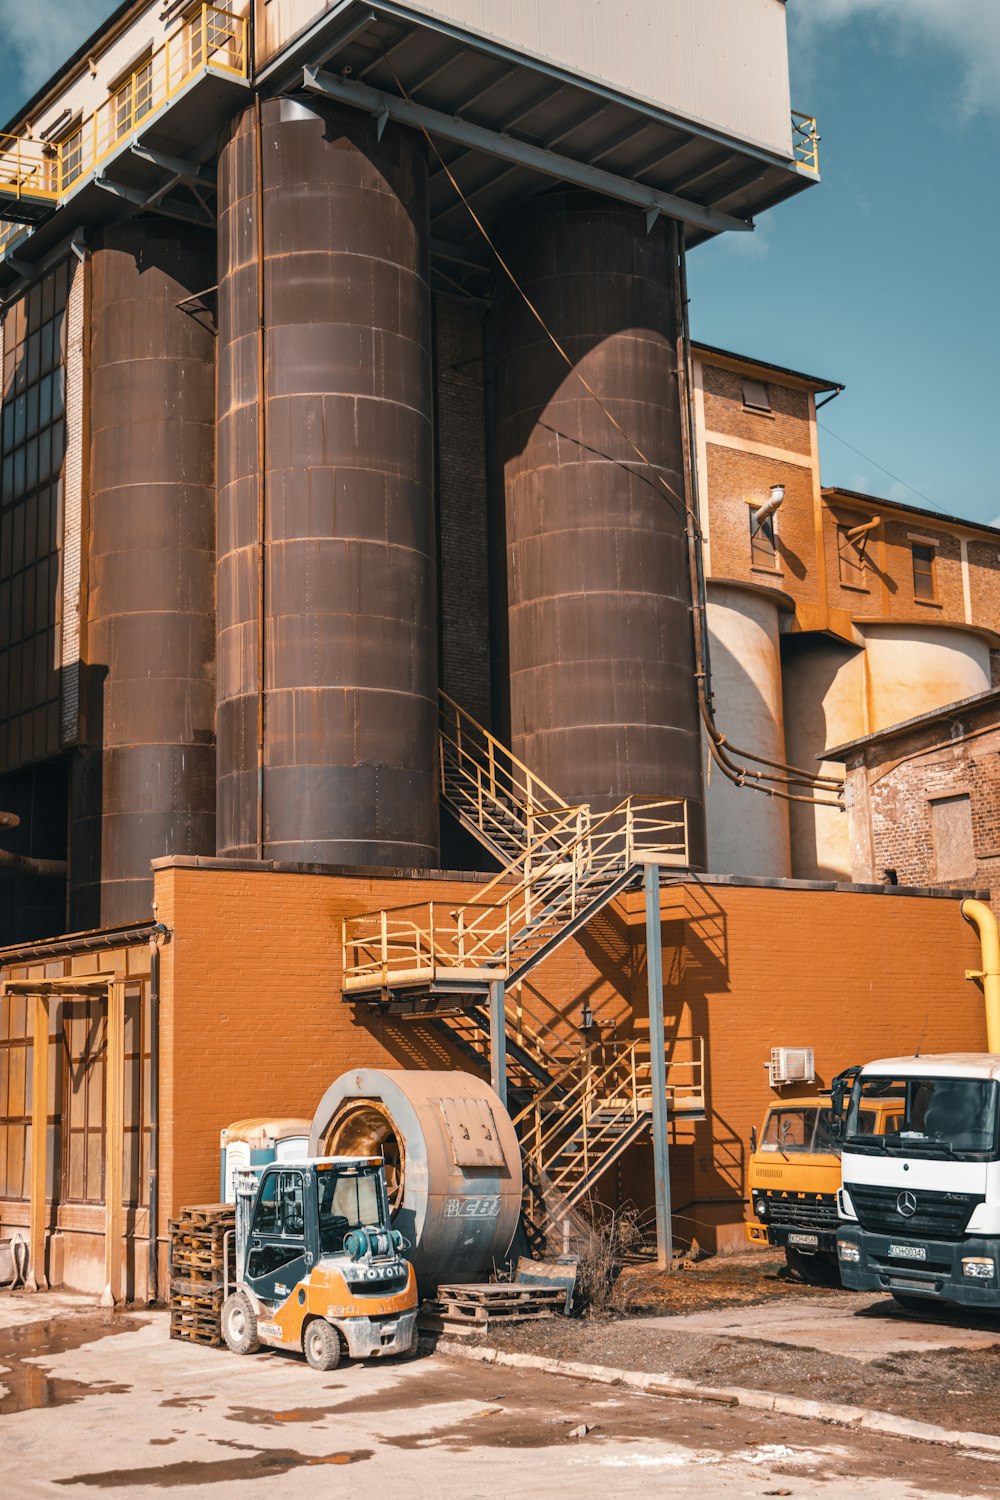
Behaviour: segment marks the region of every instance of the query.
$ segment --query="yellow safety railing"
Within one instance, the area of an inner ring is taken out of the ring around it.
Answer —
[[[616,876],[645,861],[681,868],[689,864],[687,803],[682,799],[631,798],[602,816],[581,821],[579,807],[547,813],[540,836],[479,894],[479,901],[451,908],[440,903],[425,903],[345,918],[342,923],[343,989],[346,994],[449,978],[476,982],[508,978],[533,950],[575,921]]]
[[[206,4],[197,7],[168,39],[115,85],[108,99],[91,115],[85,118],[57,144],[49,145],[20,137],[0,136],[0,199],[57,202],[68,194],[78,182],[114,155],[156,112],[178,95],[193,78],[207,70],[245,80],[248,75],[248,19],[219,6]]]
[[[603,1046],[599,1061],[591,1050],[564,1069],[513,1118],[527,1160],[547,1193],[554,1189],[558,1201],[531,1205],[528,1212],[535,1230],[543,1235],[553,1222],[587,1192],[593,1169],[602,1168],[621,1145],[622,1127],[652,1118],[652,1071],[648,1041],[640,1040]],[[672,1039],[666,1060],[668,1105],[696,1111],[704,1108],[704,1038],[695,1036]],[[678,1048],[687,1048],[691,1056],[676,1056]]]
[[[566,802],[516,757],[512,752],[443,691],[439,695],[439,782],[441,794],[473,821],[479,833],[488,839],[511,834],[511,830],[503,816],[512,813],[524,826],[526,843],[533,840],[533,825],[536,815],[567,807]]]
[[[818,133],[818,127],[816,118],[793,110],[792,115],[792,133],[793,153],[796,163],[815,175],[819,175],[819,146],[821,138]]]

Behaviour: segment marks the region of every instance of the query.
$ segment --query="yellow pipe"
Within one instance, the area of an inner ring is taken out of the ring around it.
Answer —
[[[987,1045],[989,1053],[1000,1053],[1000,932],[995,915],[989,905],[978,900],[966,899],[961,902],[961,915],[978,930],[981,948],[982,971],[967,971],[966,978],[983,978],[986,1017]]]

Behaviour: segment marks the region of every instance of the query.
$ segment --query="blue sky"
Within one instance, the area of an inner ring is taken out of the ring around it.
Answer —
[[[1000,334],[1000,0],[788,0],[793,102],[820,119],[823,184],[763,217],[755,236],[732,236],[699,249],[691,258],[692,326],[699,339],[842,381],[848,390],[821,415],[824,480],[988,522],[1000,519],[1000,386],[996,370]],[[0,114],[7,118],[114,6],[110,0],[0,0]]]
[[[788,0],[793,104],[820,118],[822,184],[762,217],[755,236],[730,236],[692,252],[689,269],[695,337],[844,383],[847,390],[820,415],[824,481],[984,521],[1000,521],[1000,194],[1000,0]]]

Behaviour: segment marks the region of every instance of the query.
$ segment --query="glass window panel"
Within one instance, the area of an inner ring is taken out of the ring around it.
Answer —
[[[72,1131],[68,1138],[68,1167],[67,1174],[68,1186],[67,1199],[74,1201],[82,1201],[85,1193],[85,1137],[82,1132]]]
[[[7,1176],[8,1130],[7,1124],[0,1124],[0,1197],[10,1196],[8,1189]]]
[[[87,1143],[86,1164],[86,1196],[88,1201],[101,1201],[104,1195],[103,1178],[104,1154],[104,1140],[102,1132],[88,1131],[86,1138]]]
[[[41,343],[40,328],[36,322],[35,329],[29,336],[26,343],[26,377],[29,385],[37,382],[40,372],[40,359]]]
[[[12,498],[17,499],[23,497],[25,490],[25,451],[23,447],[15,449],[12,491]]]

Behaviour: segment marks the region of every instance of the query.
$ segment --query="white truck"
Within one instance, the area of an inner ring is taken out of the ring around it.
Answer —
[[[935,1302],[1000,1309],[1000,930],[990,906],[978,900],[964,900],[960,912],[979,932],[983,968],[966,972],[966,978],[983,981],[988,1052],[889,1058],[849,1070],[834,1081],[832,1103],[835,1133],[841,1137],[842,1184],[838,1197],[837,1252],[842,1284],[851,1289],[888,1292],[903,1306],[916,1312]],[[873,1106],[884,1100],[896,1101],[874,1132],[864,1129]]]
[[[911,1311],[926,1307],[929,1300],[978,1307],[1000,1306],[1000,1054],[956,1054],[885,1059],[868,1064],[843,1080],[844,1101],[837,1251],[842,1282],[845,1288],[887,1292]],[[859,1130],[861,1113],[886,1098],[897,1101],[884,1130],[873,1134]]]

